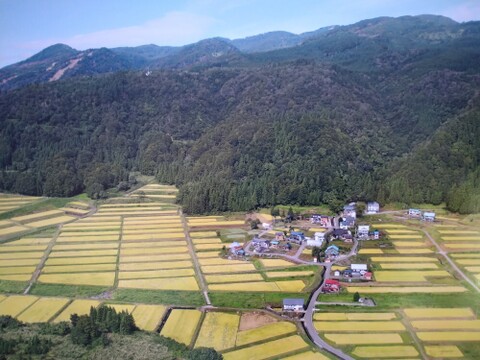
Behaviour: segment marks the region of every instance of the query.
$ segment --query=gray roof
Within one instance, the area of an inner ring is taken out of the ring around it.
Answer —
[[[304,304],[304,299],[290,298],[285,298],[287,299],[283,299],[283,305],[296,306],[303,306]]]

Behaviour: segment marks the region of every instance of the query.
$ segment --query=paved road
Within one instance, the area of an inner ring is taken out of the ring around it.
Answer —
[[[448,255],[448,253],[443,250],[440,246],[434,239],[426,230],[422,230],[429,239],[435,246],[438,250],[437,253],[443,256],[461,277],[466,281],[479,293],[480,293],[480,289],[471,279],[467,277],[457,265],[452,261]]]

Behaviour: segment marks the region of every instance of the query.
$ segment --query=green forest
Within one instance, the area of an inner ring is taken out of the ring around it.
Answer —
[[[376,200],[383,204],[389,202],[447,204],[448,209],[462,213],[480,212],[480,102],[477,58],[480,41],[478,25],[466,24],[461,36],[428,42],[418,34],[430,26],[413,27],[410,20],[401,25],[407,32],[375,27],[382,34],[374,38],[352,35],[362,24],[350,32],[344,29],[328,37],[308,41],[297,47],[246,56],[244,62],[235,61],[180,69],[155,69],[147,77],[143,71],[122,71],[100,75],[75,77],[50,83],[37,83],[0,93],[0,189],[29,195],[70,196],[84,192],[93,198],[106,189],[131,182],[130,171],[138,171],[180,188],[178,200],[187,213],[242,211],[279,204],[315,205],[323,203],[335,208],[350,200]],[[435,24],[433,31],[446,24]]]

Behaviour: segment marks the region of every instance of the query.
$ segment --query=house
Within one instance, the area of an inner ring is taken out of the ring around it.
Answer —
[[[343,216],[346,217],[351,217],[356,218],[356,206],[354,202],[344,206],[343,212]]]
[[[372,273],[367,271],[366,273],[365,271],[364,278],[366,280],[371,281],[372,279]]]
[[[290,235],[291,235],[290,237],[295,240],[300,241],[300,242],[305,240],[305,236],[303,232],[300,232],[292,231]]]
[[[233,243],[229,245],[230,249],[230,252],[232,255],[241,256],[245,255],[245,252],[242,245],[241,244],[237,242],[233,242]]]
[[[380,206],[378,202],[369,202],[367,203],[366,214],[375,214],[379,213],[380,210]]]
[[[369,237],[370,225],[358,225],[357,230],[357,237],[361,239],[368,239]]]
[[[408,215],[412,217],[421,217],[422,213],[421,212],[419,209],[414,209],[412,208],[408,210]]]
[[[307,246],[313,246],[320,247],[322,246],[325,239],[325,234],[322,232],[315,232],[314,237],[314,239],[307,239]]]
[[[340,223],[340,228],[343,229],[347,229],[355,226],[355,218],[351,216],[346,216],[348,217],[341,218]]]
[[[268,230],[272,229],[272,225],[268,223],[262,223],[262,227],[264,230]]]
[[[331,217],[325,215],[313,214],[310,218],[310,222],[313,224],[319,224],[323,227],[327,227],[331,226]]]
[[[273,240],[270,242],[270,246],[273,248],[277,248],[279,244],[279,241]]]
[[[335,256],[335,257],[339,255],[339,248],[335,245],[329,245],[325,251],[325,255],[331,257]]]
[[[323,288],[323,292],[326,293],[336,293],[340,291],[340,282],[337,280],[330,279],[326,279]]]
[[[345,229],[334,229],[332,233],[332,237],[335,239],[345,240],[345,238],[349,235],[351,235],[351,232]]]
[[[286,311],[290,311],[299,312],[304,311],[304,299],[288,298],[284,299],[283,300],[283,310]]]
[[[436,216],[435,212],[424,212],[423,215],[423,220],[431,222],[435,221],[435,216]]]
[[[367,272],[368,268],[367,269],[367,264],[351,264],[350,269],[351,269],[353,273],[363,273]]]
[[[375,231],[369,232],[369,236],[371,239],[378,240],[380,237],[380,231],[377,229],[373,230]]]
[[[285,237],[283,232],[276,232],[275,235],[275,240],[280,241],[286,240],[285,239]]]

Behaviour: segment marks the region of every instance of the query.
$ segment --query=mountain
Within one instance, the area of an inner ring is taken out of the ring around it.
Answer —
[[[480,136],[478,117],[480,113],[479,22],[460,24],[439,16],[370,19],[351,25],[325,29],[295,46],[266,52],[243,52],[227,39],[216,38],[177,48],[148,47],[92,51],[92,59],[105,59],[89,63],[91,71],[80,62],[61,77],[62,81],[26,86],[0,93],[0,189],[22,193],[66,196],[85,191],[94,197],[97,191],[127,180],[131,170],[157,176],[158,180],[179,185],[179,200],[188,213],[247,210],[281,203],[301,205],[327,203],[334,209],[344,201],[377,199],[381,202],[434,203],[446,202],[450,209],[463,212],[474,212],[479,210]],[[89,51],[79,52],[64,46],[57,46],[25,63],[47,65],[52,57],[69,59],[88,56]],[[118,60],[119,71],[107,66],[111,57]],[[107,73],[102,76],[79,76],[78,70],[90,75],[95,71]],[[147,65],[151,72],[137,71]]]

